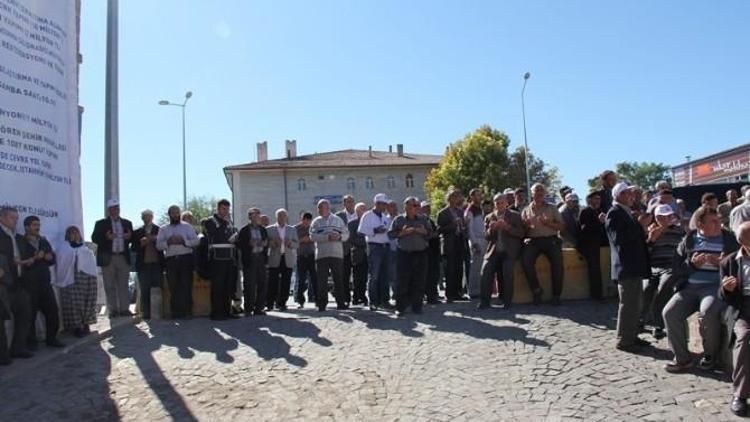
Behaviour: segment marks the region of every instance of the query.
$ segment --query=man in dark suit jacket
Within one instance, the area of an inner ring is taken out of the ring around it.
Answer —
[[[20,284],[24,266],[28,266],[31,262],[21,260],[21,252],[24,247],[24,237],[15,233],[19,215],[15,208],[3,207],[0,210],[0,267],[3,273],[0,277],[0,365],[8,365],[11,358],[27,358],[34,356],[27,350],[27,340],[31,322],[29,296]],[[10,354],[6,346],[8,343],[4,325],[5,321],[11,319],[11,313],[14,321],[14,333],[11,346]]]
[[[651,274],[645,231],[632,212],[631,207],[635,199],[631,187],[627,183],[621,182],[614,186],[612,193],[614,202],[606,217],[605,226],[611,249],[612,279],[618,283],[619,301],[617,328],[617,340],[616,347],[621,350],[633,352],[644,346],[651,344],[639,338],[639,320],[642,304],[642,290],[643,280],[649,278]]]
[[[351,237],[345,242],[343,242],[344,255],[343,262],[343,278],[345,294],[344,302],[350,303],[351,281],[353,265],[351,254],[351,242],[352,238]],[[345,195],[343,198],[343,204],[345,208],[337,213],[336,214],[344,223],[348,225],[349,221],[356,217],[355,210],[355,201],[352,195]]]
[[[132,224],[129,220],[120,218],[120,210],[119,201],[111,198],[107,203],[108,217],[96,222],[91,238],[97,246],[97,265],[102,268],[102,272],[108,310],[110,318],[121,316],[132,316],[129,307],[130,303],[128,288],[128,284],[130,269],[130,246],[133,230]]]
[[[732,379],[733,383],[733,398],[730,408],[732,412],[739,416],[747,416],[747,399],[750,392],[750,280],[743,280],[743,274],[750,265],[750,221],[739,224],[737,231],[736,238],[741,247],[739,250],[726,256],[721,262],[719,268],[721,284],[717,295],[729,306],[728,319],[729,327],[733,330],[736,337],[734,346]]]
[[[159,231],[159,226],[153,223],[153,212],[149,210],[144,210],[141,215],[143,226],[133,232],[131,247],[132,251],[136,253],[135,260],[135,268],[138,274],[140,302],[140,312],[143,319],[150,319],[151,301],[151,287],[161,287],[164,264],[164,254],[156,249],[156,242]]]
[[[461,292],[462,284],[463,266],[466,244],[466,230],[462,207],[464,200],[463,196],[460,190],[454,189],[449,192],[447,196],[448,205],[439,212],[437,218],[438,231],[442,238],[442,253],[446,260],[446,298],[448,303],[459,300],[468,300]]]
[[[350,250],[353,278],[353,304],[367,306],[368,302],[366,295],[368,267],[366,236],[358,232],[359,223],[362,216],[367,209],[366,203],[361,203],[356,204],[355,209],[356,219],[348,222],[348,228],[350,235],[348,242],[350,246]],[[345,243],[345,253],[347,248]]]
[[[249,223],[240,230],[236,240],[236,246],[240,251],[243,275],[244,305],[245,315],[265,315],[264,309],[267,303],[268,276],[266,266],[268,251],[268,234],[266,229],[261,223],[260,218],[261,214],[259,208],[251,208],[247,211]]]
[[[591,299],[602,300],[604,296],[602,285],[602,279],[600,257],[600,250],[602,246],[609,246],[608,240],[604,226],[601,204],[601,195],[600,191],[590,192],[587,198],[588,205],[581,212],[579,219],[579,240],[577,250],[586,258]]]
[[[520,253],[525,232],[520,213],[509,209],[507,197],[504,193],[499,193],[494,196],[495,211],[487,215],[485,219],[485,235],[489,243],[484,258],[484,262],[481,270],[480,283],[481,287],[479,309],[489,308],[492,290],[492,285],[496,276],[501,282],[501,296],[503,300],[504,308],[509,309],[512,305],[514,286],[514,264]]]

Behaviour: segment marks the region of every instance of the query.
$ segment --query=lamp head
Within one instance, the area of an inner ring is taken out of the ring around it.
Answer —
[[[530,72],[526,72],[524,75],[524,80],[528,80],[530,77]]]
[[[165,100],[160,100],[158,104],[161,105],[168,105],[170,104],[169,101]]]
[[[187,91],[185,95],[185,98],[188,99],[192,97],[192,93],[191,91]]]

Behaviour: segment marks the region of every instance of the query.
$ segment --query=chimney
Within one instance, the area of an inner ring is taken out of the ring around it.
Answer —
[[[369,146],[368,156],[369,158],[373,158],[373,153],[372,146]]]
[[[263,141],[265,142],[261,142],[257,143],[257,160],[258,162],[267,161],[268,159],[268,154],[267,141]]]
[[[397,144],[397,153],[398,157],[404,157],[404,148],[403,144]]]
[[[285,142],[286,158],[289,159],[296,158],[297,155],[296,140],[286,140]]]
[[[392,145],[389,145],[389,148],[388,152],[390,153],[394,152],[392,150]]]

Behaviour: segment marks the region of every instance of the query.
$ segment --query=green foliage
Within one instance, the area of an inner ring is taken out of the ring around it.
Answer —
[[[484,191],[485,197],[507,188],[526,187],[525,152],[523,147],[519,147],[510,153],[508,149],[510,141],[506,133],[484,125],[450,146],[439,166],[431,171],[425,183],[425,189],[431,198],[433,211],[436,212],[446,205],[445,194],[452,188],[461,189],[466,195],[470,189],[478,187]],[[552,189],[557,189],[560,183],[557,168],[548,167],[546,163],[532,154],[528,154],[531,183],[540,182]]]
[[[196,228],[200,228],[200,222],[204,219],[212,216],[215,210],[217,199],[213,197],[197,196],[188,197],[187,206],[187,210],[191,212],[195,218]],[[169,206],[168,205],[158,217],[158,224],[165,224],[169,223],[169,218],[167,214],[167,210]],[[182,207],[181,203],[174,203],[178,206]],[[183,213],[186,210],[182,210]]]
[[[621,162],[616,164],[615,171],[620,179],[644,189],[652,189],[656,183],[661,180],[666,180],[669,176],[670,166],[663,163],[649,162]],[[598,175],[588,180],[588,185],[593,189],[601,189],[601,182]]]

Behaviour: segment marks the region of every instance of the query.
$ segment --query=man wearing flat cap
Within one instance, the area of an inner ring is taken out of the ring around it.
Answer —
[[[102,270],[108,312],[110,318],[121,316],[132,316],[129,307],[128,283],[130,270],[130,246],[133,230],[132,223],[128,220],[120,217],[120,202],[114,198],[107,201],[107,217],[96,222],[91,238],[97,246],[97,264]]]

